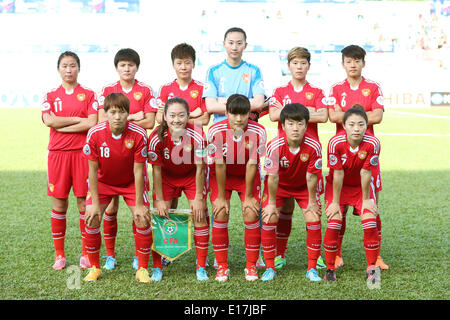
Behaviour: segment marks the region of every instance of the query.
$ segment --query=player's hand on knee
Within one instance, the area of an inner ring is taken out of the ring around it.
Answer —
[[[242,209],[244,214],[249,213],[253,213],[257,216],[260,209],[260,204],[257,200],[257,199],[252,196],[246,196],[242,205]]]
[[[333,219],[342,220],[342,213],[340,209],[340,205],[338,203],[332,202],[325,211],[327,218],[328,221]]]
[[[367,200],[363,200],[361,210],[362,213],[364,214],[368,212],[370,212],[376,219],[376,217],[378,213],[378,209],[375,203],[372,199],[365,199]]]
[[[228,203],[225,198],[218,198],[213,202],[212,206],[213,214],[214,218],[216,218],[220,215],[223,215],[228,216],[229,214],[229,207]]]
[[[276,207],[276,205],[268,204],[264,209],[263,207],[262,216],[263,222],[268,223],[274,223],[278,221],[279,214],[279,210]]]
[[[137,227],[142,228],[144,228],[151,224],[151,218],[150,213],[147,206],[143,205],[136,205],[134,211],[134,219]]]
[[[100,226],[101,220],[101,214],[100,207],[95,205],[90,205],[92,206],[87,206],[85,214],[85,224],[90,228],[95,228]]]
[[[311,218],[316,217],[314,218],[319,218],[315,220],[320,220],[321,214],[321,209],[318,204],[314,199],[313,201],[309,201],[306,209],[305,210],[305,215],[311,216]]]
[[[206,216],[204,203],[203,199],[194,199],[191,203],[190,208],[192,211],[194,217],[194,221],[198,222],[202,222],[204,221]]]

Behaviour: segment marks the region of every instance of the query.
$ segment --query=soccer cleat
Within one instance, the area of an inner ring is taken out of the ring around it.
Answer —
[[[342,256],[340,256],[336,255],[335,264],[335,269],[337,269],[344,266],[344,262]]]
[[[91,267],[90,262],[88,256],[89,255],[82,255],[80,258],[80,260],[79,265],[81,269],[87,269]]]
[[[204,267],[200,267],[196,270],[196,274],[197,280],[201,281],[205,281],[210,279],[209,278],[206,271]]]
[[[267,281],[274,280],[276,276],[276,274],[275,270],[271,268],[267,268],[265,272],[263,274],[261,278],[261,281]]]
[[[252,266],[249,268],[245,268],[244,271],[245,275],[245,279],[248,281],[254,281],[258,279],[258,275],[257,273],[256,266]]]
[[[376,267],[377,266],[382,270],[388,270],[389,268],[389,267],[383,260],[381,256],[378,256],[376,263]]]
[[[222,266],[218,266],[218,270],[215,279],[216,280],[220,282],[228,281],[229,279],[229,275],[230,273],[229,268],[226,268]]]
[[[323,280],[319,277],[317,270],[313,268],[312,268],[306,272],[306,278],[313,282],[319,282]]]
[[[216,268],[216,271],[219,267],[218,263],[215,257],[214,259],[214,263],[213,266],[215,270]]]
[[[115,258],[111,256],[106,256],[106,261],[104,266],[102,267],[107,270],[111,270],[115,268],[117,264],[117,262]]]
[[[99,278],[101,274],[101,270],[100,268],[96,268],[95,264],[93,267],[89,268],[89,272],[88,274],[83,280],[87,282],[94,281],[95,281]]]
[[[51,267],[55,270],[60,270],[65,268],[66,262],[66,258],[61,255],[59,255],[55,258],[55,262],[54,265]]]
[[[152,280],[149,275],[148,270],[142,267],[141,268],[140,267],[136,273],[136,279],[140,282],[144,283],[148,283]]]
[[[274,262],[275,266],[275,269],[280,269],[284,267],[287,263],[286,258],[284,258],[280,255],[276,257],[275,258]]]
[[[332,269],[327,269],[323,280],[326,281],[337,281],[336,275],[336,271]]]
[[[317,263],[316,265],[317,269],[322,269],[326,268],[326,264],[322,257],[323,256],[319,256],[318,260],[317,258]]]
[[[157,282],[162,280],[163,274],[161,269],[159,268],[152,268],[153,272],[151,278],[152,281],[156,281]]]
[[[265,268],[266,266],[264,262],[263,258],[260,254],[256,263],[256,267],[259,268]]]
[[[138,270],[138,257],[136,256],[134,256],[132,265],[133,269]]]
[[[373,284],[380,283],[381,283],[381,276],[380,267],[376,266],[370,266],[366,271],[366,276],[367,280]]]
[[[167,266],[171,264],[172,264],[173,261],[170,260],[164,257],[161,257],[161,263],[163,267]]]

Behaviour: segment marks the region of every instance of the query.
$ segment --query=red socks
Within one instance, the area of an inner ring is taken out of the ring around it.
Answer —
[[[292,216],[293,212],[280,212],[279,217],[278,223],[277,224],[276,235],[277,241],[276,254],[277,256],[281,255],[283,257],[285,256],[285,252],[287,248],[288,239],[291,232],[292,226]]]
[[[85,212],[81,211],[80,212],[80,229],[82,241],[82,256],[83,256],[87,255],[86,248],[86,241],[85,222]]]
[[[194,227],[194,240],[196,248],[197,258],[197,267],[205,267],[207,258],[209,239],[209,225],[201,227]]]
[[[259,251],[261,243],[261,230],[259,218],[257,220],[250,222],[244,222],[245,226],[244,240],[246,253],[246,268],[251,268],[249,267],[255,266],[259,256]]]
[[[155,251],[151,250],[152,254],[153,268],[158,268],[162,269],[161,255]]]
[[[103,225],[104,240],[106,249],[106,254],[107,256],[111,256],[115,258],[115,245],[118,226],[117,228],[117,213],[113,214],[109,214],[109,213],[105,211]]]
[[[150,254],[152,242],[152,231],[151,226],[147,226],[149,227],[143,228],[136,227],[135,242],[135,246],[137,251],[138,257],[138,268],[143,268],[147,269],[148,267],[149,256]]]
[[[92,267],[99,268],[100,268],[100,258],[101,238],[100,227],[94,228],[90,228],[86,226],[85,228],[86,232],[86,250]]]
[[[54,246],[57,256],[60,255],[65,257],[64,247],[66,227],[66,212],[59,212],[53,209],[52,208],[51,217],[51,229]]]
[[[327,222],[327,227],[324,238],[324,245],[325,257],[327,265],[327,269],[335,270],[335,261],[338,248],[338,238],[340,230],[341,230],[342,224],[340,220],[333,219]]]
[[[262,230],[261,235],[261,243],[263,251],[265,263],[266,263],[266,268],[270,268],[274,269],[274,260],[275,258],[277,241],[276,234],[277,223],[267,223],[263,222]]]
[[[379,238],[377,224],[376,219],[366,219],[361,221],[364,233],[364,247],[366,255],[367,265],[370,266],[375,265],[378,256],[379,250]]]
[[[308,256],[308,271],[312,268],[316,269],[317,260],[321,253],[322,236],[321,235],[321,221],[315,222],[307,222],[306,225],[307,233],[306,240]]]
[[[215,256],[217,262],[219,266],[224,266],[222,267],[228,268],[227,260],[229,243],[228,230],[228,221],[219,221],[215,219],[213,220],[212,237],[212,243]]]

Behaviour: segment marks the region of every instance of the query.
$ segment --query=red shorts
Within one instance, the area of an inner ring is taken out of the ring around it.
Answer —
[[[119,195],[123,196],[124,200],[128,206],[136,206],[136,198],[135,183],[133,182],[128,185],[129,186],[121,187],[108,185],[98,181],[99,200],[100,204],[109,204],[114,196]],[[145,206],[150,206],[149,202],[148,195],[146,190],[144,190],[143,198]],[[89,188],[88,194],[86,200],[86,205],[92,205],[92,199],[91,194]]]
[[[169,201],[173,199],[177,198],[181,196],[182,191],[184,192],[188,200],[195,200],[196,190],[195,171],[193,172],[195,173],[185,177],[169,177],[165,176],[162,180],[162,188],[164,199],[164,201]],[[206,177],[202,193],[205,200],[207,195],[206,181]],[[153,200],[156,200],[156,196],[153,191]]]
[[[225,190],[226,200],[229,200],[231,197],[232,191],[237,191],[242,202],[245,200],[245,191],[246,189],[245,176],[237,176],[227,175],[226,177]],[[209,178],[210,196],[210,201],[216,201],[218,194],[217,182],[215,172],[210,172]],[[261,178],[258,170],[254,180],[254,184],[252,192],[254,198],[259,202],[261,198]]]
[[[297,202],[300,208],[305,209],[307,208],[309,200],[309,194],[308,189],[306,185],[298,189],[292,189],[288,190],[285,188],[278,186],[276,197],[276,207],[280,208],[284,205],[285,201],[289,198],[294,198]],[[265,186],[262,199],[262,207],[267,206],[269,198],[268,192],[267,179],[267,175],[265,181]],[[321,207],[320,198],[320,190],[318,185],[316,192],[316,202],[320,208]]]
[[[71,187],[73,187],[73,192],[75,197],[86,197],[88,189],[87,179],[89,170],[88,165],[88,161],[81,150],[73,150],[69,151],[48,151],[48,170],[47,191],[47,195],[56,198],[64,199],[68,198]]]
[[[362,204],[362,190],[361,186],[353,186],[343,185],[341,192],[340,203],[340,208],[343,213],[346,205],[354,207],[354,214],[358,216],[361,212]],[[325,208],[326,210],[333,200],[333,189],[332,182],[327,181],[325,188]],[[369,194],[371,199],[376,203],[376,199],[374,190],[373,185],[371,185]]]

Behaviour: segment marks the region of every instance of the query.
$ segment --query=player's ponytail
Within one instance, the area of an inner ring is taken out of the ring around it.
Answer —
[[[173,104],[177,103],[183,105],[186,111],[188,118],[189,116],[189,106],[187,102],[187,101],[182,98],[178,97],[174,97],[167,100],[164,107],[164,115],[162,119],[162,121],[159,127],[158,128],[158,136],[161,142],[162,140],[163,142],[164,133],[167,131],[168,127],[167,120],[166,122],[165,117],[167,113],[168,108]]]

